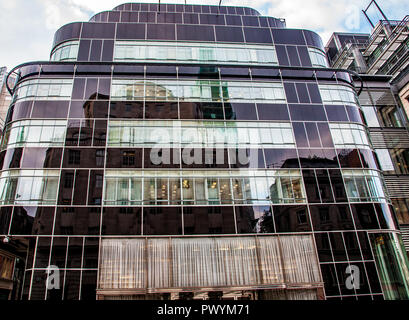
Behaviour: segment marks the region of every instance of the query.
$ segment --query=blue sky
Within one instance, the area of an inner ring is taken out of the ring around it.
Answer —
[[[48,60],[55,31],[64,24],[75,21],[88,21],[93,14],[110,9],[127,1],[122,0],[0,0],[0,66],[4,65],[10,68],[24,62],[40,60]],[[325,44],[333,32],[369,32],[370,28],[361,11],[369,4],[370,0],[259,0],[223,0],[223,5],[239,5],[251,7],[259,10],[262,14],[286,19],[288,28],[304,28],[318,32],[322,37]],[[409,11],[409,0],[378,0],[389,19],[402,19]],[[190,4],[204,4],[217,5],[220,0],[186,0]],[[184,3],[184,0],[162,0],[162,3]],[[141,0],[135,2],[156,2],[153,0]],[[374,10],[370,16],[377,18]]]

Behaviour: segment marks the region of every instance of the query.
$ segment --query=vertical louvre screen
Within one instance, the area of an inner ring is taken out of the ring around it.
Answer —
[[[194,289],[207,288],[223,288],[265,286],[281,288],[291,287],[300,288],[320,286],[322,281],[316,256],[311,236],[303,235],[292,236],[238,237],[131,239],[103,239],[100,266],[99,290],[130,289],[146,292],[156,292],[168,289],[190,288]]]

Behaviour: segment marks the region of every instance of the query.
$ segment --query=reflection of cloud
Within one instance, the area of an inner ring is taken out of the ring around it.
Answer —
[[[9,69],[22,62],[37,60],[48,60],[54,33],[63,24],[76,21],[86,21],[97,12],[110,10],[120,4],[133,1],[121,0],[36,0],[30,1],[24,0],[0,1],[0,9],[2,13],[2,19],[0,19],[0,30],[7,30],[0,35],[0,47],[8,50],[0,50],[0,65],[7,65]],[[336,1],[326,0],[294,0],[290,1],[272,0],[223,0],[223,5],[232,6],[245,6],[255,8],[265,15],[286,19],[288,28],[299,28],[310,29],[319,33],[323,38],[325,44],[332,32],[350,31],[355,32],[360,30],[349,30],[346,25],[349,17],[348,13],[352,5],[359,10],[365,8],[370,0],[340,0]],[[389,0],[382,2],[382,7],[390,19],[402,19],[406,10],[404,0]],[[217,5],[220,0],[187,0],[187,4],[202,4]],[[369,32],[368,24],[360,12],[360,27],[361,31]],[[166,3],[184,3],[186,0],[165,0]],[[154,2],[151,0],[139,0],[136,2]]]

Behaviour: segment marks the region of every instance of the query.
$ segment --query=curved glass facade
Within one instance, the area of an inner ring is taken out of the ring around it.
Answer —
[[[344,71],[328,69],[319,35],[306,30],[286,29],[283,21],[262,16],[247,8],[222,6],[217,16],[210,6],[163,5],[160,15],[153,4],[125,4],[114,10],[96,15],[91,21],[69,24],[57,30],[51,62],[31,63],[16,69],[20,75],[6,122],[0,155],[0,237],[8,236],[25,265],[21,298],[31,300],[58,300],[139,298],[178,299],[188,293],[192,297],[212,297],[216,294],[208,286],[222,284],[217,294],[227,298],[243,298],[242,292],[252,299],[296,298],[301,299],[407,299],[405,276],[407,268],[395,238],[398,234],[394,213],[372,147],[350,75]],[[62,274],[59,290],[46,287],[43,275],[49,265],[57,266]],[[347,286],[347,269],[350,265],[360,272],[360,286]],[[230,280],[222,283],[217,277],[208,282],[203,275],[207,272]],[[200,264],[205,251],[213,254],[206,264]],[[399,262],[399,270],[391,266],[389,255]],[[132,256],[132,263],[117,258],[122,254]],[[220,269],[210,269],[216,264],[235,267]],[[151,249],[149,259],[143,259],[143,251]],[[134,268],[147,268],[136,277]],[[248,257],[239,263],[231,257]],[[203,272],[191,273],[200,265]],[[161,278],[152,278],[159,271]]]

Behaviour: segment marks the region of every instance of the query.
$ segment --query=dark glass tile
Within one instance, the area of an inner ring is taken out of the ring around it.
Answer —
[[[322,106],[318,105],[300,105],[290,104],[289,107],[290,113],[293,121],[327,121],[326,117],[325,112]]]
[[[143,235],[182,235],[182,217],[181,208],[165,207],[156,207],[152,208],[146,207],[148,208],[144,208],[143,213],[144,217],[143,218],[144,223],[143,228]]]
[[[199,24],[199,19],[198,14],[190,13],[185,13],[183,14],[184,24]]]
[[[199,16],[201,25],[225,25],[225,22],[224,15],[220,15],[204,14],[200,14]]]
[[[321,146],[320,136],[319,135],[316,123],[305,123],[305,126],[309,142],[310,147],[315,148],[320,148]]]
[[[365,267],[367,272],[368,278],[371,288],[372,293],[382,293],[382,290],[380,281],[376,267],[374,262],[365,262]]]
[[[71,271],[66,271],[66,275],[64,289],[64,300],[79,300],[80,292],[80,279],[81,271],[75,271],[69,270]]]
[[[230,27],[216,26],[215,31],[216,29],[216,41],[223,42],[221,41],[228,42],[244,42],[243,30],[242,27]]]
[[[357,229],[359,230],[372,229],[379,229],[379,225],[377,220],[377,216],[375,212],[374,208],[372,204],[352,204],[351,207]]]
[[[336,261],[347,261],[347,255],[345,247],[343,240],[342,233],[338,232],[330,232],[329,235],[332,249],[335,262]]]
[[[270,29],[266,28],[243,28],[246,41],[246,42],[251,43],[272,43],[271,32],[270,34]]]
[[[237,229],[238,233],[244,234],[249,233],[274,233],[275,231],[272,210],[270,206],[253,206],[255,207],[247,206],[241,207],[235,207],[236,216],[237,222]]]
[[[92,148],[66,148],[64,154],[63,164],[63,168],[104,168],[103,154],[101,159],[100,149]]]
[[[245,103],[225,103],[225,108],[226,120],[257,120],[257,115],[255,107],[255,104]]]
[[[321,199],[323,203],[331,203],[335,202],[333,197],[331,183],[328,175],[328,171],[320,169],[321,170],[316,170],[316,174],[318,182]]]
[[[36,101],[34,104],[32,113],[31,118],[39,118],[43,119],[52,118],[67,118],[69,105],[69,101]]]
[[[6,153],[4,157],[3,167],[2,169],[4,170],[9,169],[20,168],[21,166],[22,156],[23,152],[23,148],[16,148],[14,149],[7,149]]]
[[[332,186],[336,202],[347,202],[347,197],[343,180],[342,175],[340,170],[329,170],[329,173]]]
[[[305,42],[302,30],[280,29],[274,30],[276,29],[272,29],[271,31],[274,39],[274,43],[277,44],[301,45],[305,45]]]
[[[100,231],[100,224],[101,210],[100,208],[74,207],[59,207],[57,210],[54,233],[56,235],[98,235]]]
[[[352,106],[348,106],[347,104],[346,108],[349,118],[350,122],[357,122],[363,124],[365,123],[364,119],[358,107]]]
[[[374,204],[378,219],[381,229],[383,229],[394,230],[399,229],[397,220],[396,220],[394,211],[393,207],[384,203],[376,203]]]
[[[62,156],[62,148],[25,148],[23,161],[22,162],[21,168],[37,169],[48,168],[60,168]]]
[[[148,119],[178,119],[178,103],[176,102],[147,102],[145,105],[145,118]]]
[[[245,26],[250,26],[259,27],[259,22],[258,17],[250,16],[243,16],[242,18],[244,27]]]
[[[169,28],[169,24],[147,24],[147,39],[152,40],[175,40],[175,30],[173,27]]]
[[[46,294],[46,288],[47,276],[46,272],[44,270],[40,271],[33,271],[33,277],[31,287],[31,291],[30,300],[37,300],[42,301],[40,300],[45,300]]]
[[[33,101],[25,101],[21,102],[18,102],[12,106],[10,108],[8,113],[7,122],[14,121],[21,119],[30,118],[31,113],[32,111]]]
[[[331,262],[333,261],[332,256],[332,252],[331,250],[329,238],[327,233],[314,233],[315,241],[318,253],[319,261],[322,262]],[[312,219],[314,222],[314,217],[312,214]]]
[[[300,122],[292,122],[293,126],[297,147],[302,148],[308,148],[309,146],[307,136],[305,129],[304,123]]]
[[[182,23],[182,14],[180,13],[173,13],[161,12],[156,15],[157,21],[157,23],[169,23],[171,24]]]
[[[373,256],[371,247],[369,242],[367,233],[365,232],[357,232],[361,249],[364,261],[365,260],[373,260]]]
[[[94,206],[92,205],[98,206],[102,204],[102,196],[104,177],[104,171],[100,170],[91,170],[90,173],[90,180],[88,194],[88,205]],[[103,152],[106,150],[102,149],[101,151]],[[104,157],[104,152],[102,157],[103,159]]]
[[[137,24],[133,23],[132,24],[126,23],[117,23],[116,39],[121,40],[143,40],[145,39],[145,35],[146,25],[141,23]]]
[[[298,46],[297,48],[299,56],[301,61],[301,65],[305,67],[311,67],[312,65],[308,50],[306,46]],[[319,101],[318,103],[320,103]]]
[[[358,261],[362,260],[362,258],[358,242],[357,234],[354,232],[344,232],[343,234],[345,245],[347,252],[349,260],[350,261]]]
[[[321,104],[322,102],[321,96],[318,85],[314,83],[307,83],[308,90],[309,92],[309,96],[311,100],[311,103],[316,103]]]
[[[202,102],[204,103],[194,102],[184,102],[180,104],[180,119],[207,119],[222,120],[224,119],[223,106],[221,103],[210,103]],[[227,117],[227,109],[226,111],[226,119]]]
[[[287,46],[287,50],[290,61],[290,65],[293,66],[301,66],[300,57],[299,59],[297,48],[294,46]],[[309,101],[301,101],[304,103],[309,103]]]
[[[325,108],[328,118],[329,121],[334,121],[347,122],[349,121],[348,116],[346,112],[345,106],[339,105],[326,105]]]
[[[311,231],[311,226],[308,211],[306,206],[273,206],[273,212],[275,223],[276,228],[276,232],[280,233],[291,232],[302,232]]]
[[[72,194],[74,185],[74,181],[75,171],[73,170],[62,170],[61,173],[60,177],[59,191],[58,200],[58,204],[63,205],[71,205],[72,203]]]
[[[323,147],[326,148],[333,148],[334,146],[332,139],[332,136],[329,127],[328,123],[317,123],[319,134],[322,144]]]
[[[347,269],[350,265],[346,263],[337,263],[336,266],[339,284],[341,289],[341,294],[344,295],[355,295],[355,291],[354,288],[349,288],[347,287],[347,283],[349,283],[348,279],[351,275],[351,272],[347,273]],[[356,297],[343,297],[343,300],[351,299],[356,301]]]
[[[57,266],[60,270],[65,268],[67,249],[68,238],[66,237],[54,237],[53,239],[53,243],[51,253],[51,265]]]
[[[47,268],[49,265],[50,254],[51,248],[51,238],[49,237],[39,237],[37,243],[36,253],[35,258],[35,262],[34,267],[37,268]]]
[[[70,237],[69,240],[67,259],[67,268],[81,268],[82,261],[83,247],[83,238],[79,237]]]
[[[91,48],[90,57],[89,61],[94,61],[98,62],[101,61],[102,49],[102,40],[93,40],[91,44]]]
[[[134,207],[127,207],[113,208],[105,207],[103,215],[103,235],[141,235],[142,208]]]
[[[82,273],[81,290],[81,300],[86,301],[92,301],[96,300],[97,277],[97,271],[83,271]]]
[[[133,149],[115,148],[107,148],[107,159],[106,168],[142,168],[142,149],[138,149],[134,148]]]
[[[91,40],[82,40],[84,39],[80,40],[78,55],[77,60],[80,61],[89,61],[90,48],[91,44]]]
[[[184,232],[186,235],[219,234],[235,234],[236,232],[234,214],[232,207],[184,207],[183,210],[184,214],[183,218],[184,224]]]
[[[335,266],[334,264],[321,264],[321,270],[323,277],[326,296],[331,296],[331,295],[335,296],[340,295],[340,291],[338,285],[337,277],[336,273]]]
[[[283,168],[298,168],[300,167],[296,150],[294,149],[264,149],[265,158],[266,164],[266,168],[269,169],[278,168],[276,169]]]
[[[340,149],[342,150],[337,150],[339,161],[342,168],[362,168],[362,167],[357,149]]]
[[[286,104],[257,104],[258,113],[259,117],[259,120],[290,120],[288,108]]]
[[[0,210],[0,234],[7,235],[9,230],[10,222],[11,217],[13,208],[11,207],[1,207]]]
[[[309,203],[321,203],[321,202],[318,185],[315,174],[315,170],[303,170],[303,177],[306,190],[307,196]]]
[[[297,93],[295,86],[295,83],[288,83],[287,81],[284,85],[285,90],[288,103],[299,103],[299,101]]]
[[[241,26],[242,24],[241,16],[235,15],[226,15],[226,24],[230,26]]]
[[[134,102],[114,101],[116,102],[111,102],[110,107],[110,118],[112,119],[116,118],[123,119],[142,119],[144,116],[144,102]]]
[[[86,205],[87,198],[89,170],[76,170],[75,180],[75,184],[73,196],[73,205]]]

